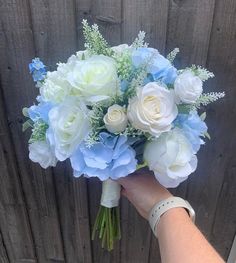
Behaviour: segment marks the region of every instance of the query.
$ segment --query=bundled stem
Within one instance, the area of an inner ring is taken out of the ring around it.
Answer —
[[[98,212],[93,229],[92,234],[92,240],[94,240],[96,235],[96,232],[98,232],[99,239],[103,240],[102,241],[102,248],[106,248],[109,251],[113,250],[114,246],[114,242],[117,240],[120,240],[121,236],[120,223],[120,214],[119,207],[116,207],[108,208],[101,205]]]

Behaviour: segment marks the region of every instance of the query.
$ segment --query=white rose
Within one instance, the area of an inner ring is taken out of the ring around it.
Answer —
[[[29,157],[32,161],[40,164],[42,168],[46,169],[47,168],[50,166],[51,166],[55,167],[57,162],[54,152],[50,146],[46,141],[38,141],[30,144],[29,145]]]
[[[177,77],[174,83],[174,88],[176,96],[177,101],[180,102],[180,101],[186,103],[195,103],[202,93],[203,88],[202,87],[203,83],[199,77],[194,75],[191,71],[185,71]]]
[[[122,106],[115,104],[109,107],[107,112],[103,119],[106,127],[108,131],[112,133],[116,133],[124,131],[127,126],[128,120],[124,109]]]
[[[61,102],[69,95],[71,90],[71,86],[68,82],[64,77],[62,73],[58,71],[53,71],[55,72],[48,72],[45,81],[41,87],[40,88],[40,93],[44,101],[48,101],[56,103],[60,103]]]
[[[96,55],[91,57],[86,60],[77,61],[72,71],[68,74],[67,78],[70,83],[73,87],[76,94],[84,97],[87,101],[91,102],[95,102],[109,98],[117,93],[118,89],[118,79],[115,62],[113,59],[102,55]]]
[[[123,52],[132,49],[128,46],[130,45],[124,44],[120,44],[120,45],[112,47],[111,49],[116,53],[118,54],[122,54]]]
[[[147,144],[144,151],[144,160],[146,160],[149,167],[154,173],[157,179],[163,186],[168,187],[176,187],[182,182],[187,179],[188,175],[195,171],[197,166],[197,158],[194,154],[191,145],[180,129],[176,128],[173,130],[168,132],[161,135],[156,141],[152,141]]]
[[[133,127],[149,133],[154,136],[158,137],[162,132],[169,131],[171,128],[171,124],[176,117],[178,113],[177,107],[174,101],[174,92],[165,88],[154,82],[152,82],[137,90],[137,96],[131,99],[129,103],[127,112],[128,118]]]
[[[89,119],[87,118],[88,110],[86,106],[80,101],[72,97],[68,97],[64,102],[57,106],[51,109],[49,113],[49,128],[47,132],[47,137],[50,142],[55,148],[55,154],[58,160],[63,161],[69,157],[86,136],[88,134],[90,126],[89,123]]]

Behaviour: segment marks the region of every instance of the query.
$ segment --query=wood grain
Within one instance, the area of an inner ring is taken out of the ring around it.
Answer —
[[[106,263],[161,262],[157,241],[153,236],[148,225],[123,197],[121,203],[122,221],[122,239],[111,254],[100,248],[100,242],[90,240],[91,231],[99,204],[101,192],[101,183],[95,179],[73,178],[69,162],[61,163],[54,169],[45,171],[28,160],[27,141],[30,133],[22,134],[21,127],[23,120],[21,112],[22,107],[31,105],[39,91],[34,88],[27,66],[32,57],[38,56],[43,60],[50,70],[54,70],[58,61],[64,62],[75,51],[83,49],[82,19],[87,19],[91,23],[96,22],[110,45],[117,45],[124,42],[131,43],[141,29],[147,31],[147,41],[152,46],[158,48],[161,53],[166,53],[178,46],[181,51],[176,60],[177,68],[193,64],[205,65],[216,74],[216,78],[205,83],[205,92],[226,90],[226,99],[207,107],[207,121],[212,139],[201,150],[198,156],[199,164],[196,173],[173,192],[177,195],[187,198],[195,209],[197,214],[197,225],[226,260],[236,231],[235,189],[236,183],[235,125],[236,117],[235,99],[236,95],[235,83],[236,49],[236,4],[234,0],[168,0],[46,0],[32,1],[0,0],[0,167],[1,171],[0,198],[0,262],[39,263],[59,262],[72,263]]]

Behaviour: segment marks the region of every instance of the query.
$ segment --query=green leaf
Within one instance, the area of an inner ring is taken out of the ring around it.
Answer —
[[[185,114],[189,114],[189,113],[191,109],[191,105],[185,104],[182,104],[178,105],[178,112],[181,113]]]
[[[211,139],[210,134],[207,132],[204,134],[206,138],[207,137],[210,141]]]
[[[25,106],[22,110],[22,114],[26,117],[29,117],[28,110],[27,106],[26,108]]]
[[[203,122],[206,118],[206,112],[204,112],[200,115],[200,118]]]
[[[24,132],[29,128],[33,128],[33,123],[30,119],[28,120],[27,121],[23,123],[22,127],[22,131]]]

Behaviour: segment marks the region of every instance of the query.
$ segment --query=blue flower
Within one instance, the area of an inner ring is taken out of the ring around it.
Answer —
[[[41,62],[39,58],[35,58],[35,60],[34,58],[30,64],[29,63],[29,68],[30,72],[32,75],[33,79],[35,82],[44,80],[44,79],[46,75],[46,68],[42,61]]]
[[[201,138],[207,131],[207,126],[205,122],[200,118],[196,111],[193,111],[189,113],[191,114],[179,114],[176,119],[174,123],[177,127],[181,128],[185,135],[187,137],[191,144],[194,152],[196,153],[200,149],[200,145],[204,144],[204,142]]]
[[[92,146],[88,147],[83,143],[81,144],[71,157],[70,159],[73,170],[74,176],[77,177],[81,176],[83,174],[89,177],[97,177],[103,181],[109,178],[116,179],[126,176],[136,170],[137,161],[135,158],[136,153],[129,144],[127,140],[127,137],[123,135],[119,136],[114,136],[103,131],[100,135],[100,141]]]
[[[44,122],[48,123],[48,114],[51,109],[52,109],[53,105],[51,103],[47,102],[41,102],[37,105],[33,105],[28,109],[28,113],[31,120],[35,122],[36,121],[39,119],[43,120]]]
[[[166,84],[173,84],[177,76],[177,68],[173,67],[169,60],[167,60],[164,56],[160,55],[158,51],[156,49],[150,48],[139,48],[132,52],[132,62],[134,66],[136,68],[141,66],[146,63],[151,59],[151,63],[148,67],[147,69],[148,73],[152,75],[152,81],[156,81],[160,80],[164,82]]]

